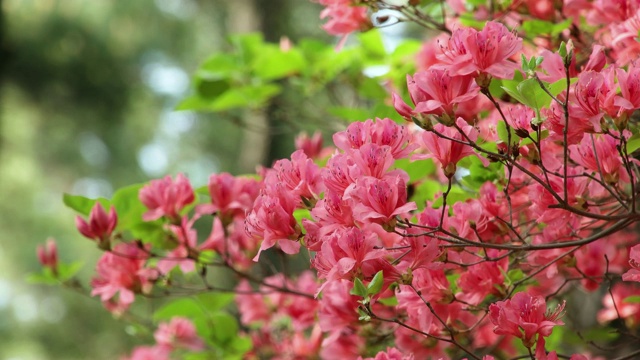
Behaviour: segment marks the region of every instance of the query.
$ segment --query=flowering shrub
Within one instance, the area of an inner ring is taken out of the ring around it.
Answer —
[[[179,297],[162,303],[153,316],[155,345],[136,348],[129,359],[163,358],[332,359],[507,359],[594,359],[607,348],[629,359],[640,354],[637,348],[615,345],[637,339],[640,304],[640,246],[638,242],[638,162],[633,153],[640,148],[637,115],[640,103],[639,1],[520,1],[410,1],[320,0],[328,33],[343,36],[395,18],[444,32],[436,41],[426,41],[414,69],[406,69],[406,47],[387,55],[377,35],[361,34],[362,53],[346,48],[339,52],[307,45],[278,49],[255,38],[235,38],[244,54],[257,54],[249,68],[222,70],[216,81],[240,72],[256,77],[251,88],[231,89],[216,95],[196,93],[179,107],[220,112],[237,107],[261,107],[280,91],[280,84],[291,77],[311,88],[311,81],[329,82],[347,68],[377,61],[391,65],[391,70],[373,81],[358,70],[354,78],[378,104],[369,120],[354,122],[332,136],[335,148],[322,148],[320,136],[303,135],[296,141],[297,151],[254,177],[212,174],[206,187],[194,189],[183,174],[121,189],[109,200],[66,195],[64,203],[89,219],[77,218],[78,230],[103,251],[90,292],[119,317],[134,311],[139,298]],[[72,284],[75,267],[59,264],[53,242],[37,251],[44,270],[35,280]],[[601,300],[601,310],[588,312],[576,299],[576,294]],[[285,264],[296,256],[312,268],[296,275]],[[349,118],[368,112],[362,109],[333,109]],[[259,54],[267,53],[283,65],[267,67]],[[281,270],[267,275],[258,269],[269,262]],[[228,276],[239,280],[235,287],[222,280]],[[337,58],[350,66],[330,68]],[[377,18],[376,11],[385,9],[396,11]],[[210,71],[215,57],[203,65],[203,72]]]

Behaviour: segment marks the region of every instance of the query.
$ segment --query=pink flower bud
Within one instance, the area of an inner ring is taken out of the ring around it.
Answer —
[[[48,238],[45,246],[41,245],[37,246],[37,255],[38,259],[42,266],[49,268],[55,273],[57,270],[58,261],[57,254],[57,248],[55,240],[52,238]]]
[[[320,157],[323,149],[323,143],[322,134],[319,132],[315,132],[311,138],[306,132],[302,132],[296,137],[295,142],[296,149],[303,150],[305,154],[308,157],[312,159],[316,159]]]
[[[115,209],[111,207],[108,215],[101,203],[96,202],[89,215],[89,222],[85,221],[82,217],[78,216],[76,218],[76,226],[80,233],[89,239],[96,240],[101,248],[106,249],[110,249],[110,237],[116,226],[118,221]]]

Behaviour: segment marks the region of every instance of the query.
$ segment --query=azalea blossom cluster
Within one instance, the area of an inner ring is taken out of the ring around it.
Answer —
[[[632,153],[639,148],[637,114],[640,107],[640,60],[634,59],[637,43],[630,44],[640,5],[635,2],[570,1],[513,2],[504,9],[452,0],[442,4],[449,16],[441,23],[420,12],[419,1],[321,1],[326,31],[337,36],[368,28],[368,10],[395,9],[413,21],[448,32],[423,45],[416,74],[406,76],[406,88],[389,93],[389,101],[404,123],[381,117],[353,123],[332,135],[333,147],[323,147],[320,135],[301,135],[296,141],[297,151],[253,177],[212,174],[206,188],[194,189],[185,175],[154,180],[136,189],[132,198],[96,202],[75,220],[79,232],[104,252],[91,283],[91,296],[99,296],[106,309],[120,317],[132,311],[138,298],[168,295],[198,296],[210,293],[234,292],[240,334],[251,342],[242,355],[249,359],[444,359],[448,358],[499,359],[527,356],[533,359],[598,359],[599,347],[565,347],[550,339],[583,313],[570,294],[582,293],[603,303],[594,318],[602,327],[615,325],[632,338],[640,325],[640,251],[638,234],[638,162]],[[168,323],[160,322],[154,337],[156,345],[136,348],[129,359],[166,358],[176,351],[212,352],[242,347],[210,329],[230,321],[215,308],[215,316],[189,319],[200,310],[174,316]],[[556,45],[551,37],[527,39],[501,22],[489,21],[477,28],[462,26],[460,15],[473,6],[480,20],[499,15],[509,24],[527,21],[567,20],[572,28],[560,34],[569,41]],[[37,252],[42,265],[55,276],[61,276],[55,244],[50,242]],[[593,35],[599,43],[588,47],[575,24],[608,24]],[[287,271],[288,259],[301,259],[311,268],[297,275]],[[233,289],[214,282],[216,270],[238,281]],[[263,271],[270,266],[281,271]]]

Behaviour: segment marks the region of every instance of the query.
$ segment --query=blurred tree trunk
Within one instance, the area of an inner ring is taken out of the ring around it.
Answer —
[[[264,164],[267,159],[269,144],[269,132],[264,130],[269,127],[266,111],[262,110],[257,110],[253,111],[246,111],[243,120],[245,125],[243,137],[243,145],[238,159],[239,163],[238,168],[241,173],[254,172],[256,164]],[[262,19],[257,7],[255,0],[234,0],[228,2],[228,10],[227,29],[229,33],[240,34],[260,31],[262,27]]]
[[[227,3],[228,7],[227,31],[231,33],[263,32],[266,41],[278,42],[281,36],[288,33],[291,15],[289,0],[235,0]],[[243,145],[239,158],[239,168],[241,172],[253,172],[257,164],[269,165],[272,160],[281,156],[283,152],[280,143],[287,147],[286,140],[291,142],[290,135],[280,136],[272,133],[269,129],[277,128],[280,122],[275,103],[279,103],[276,98],[266,109],[246,112],[244,119],[245,126]]]
[[[8,52],[7,45],[5,41],[5,23],[3,7],[3,2],[4,1],[0,0],[0,109],[2,109],[3,95],[3,86],[5,79],[6,64],[8,56]],[[3,117],[4,113],[0,111],[0,160],[2,155],[3,145]]]

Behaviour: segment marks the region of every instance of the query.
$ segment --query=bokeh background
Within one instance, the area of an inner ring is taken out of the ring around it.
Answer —
[[[80,276],[86,283],[91,277],[98,254],[94,244],[83,239],[75,230],[74,213],[63,206],[62,194],[66,192],[91,197],[110,196],[114,189],[169,174],[186,173],[196,186],[204,185],[212,172],[226,171],[237,174],[251,171],[257,163],[269,164],[272,159],[289,155],[293,147],[293,129],[270,122],[276,108],[265,114],[271,131],[256,131],[233,122],[235,118],[224,114],[201,114],[173,111],[175,105],[190,92],[190,75],[211,54],[228,49],[227,34],[260,31],[268,41],[277,42],[284,34],[292,40],[311,36],[331,41],[320,29],[319,5],[301,0],[0,0],[0,359],[116,359],[143,341],[101,307],[99,301],[59,288],[25,283],[26,274],[39,270],[34,248],[51,236],[58,241],[60,258],[66,261],[82,259],[85,264]],[[246,138],[262,138],[262,146],[246,147]]]

